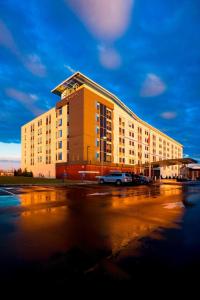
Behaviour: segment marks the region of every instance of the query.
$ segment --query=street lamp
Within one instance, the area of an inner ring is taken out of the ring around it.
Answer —
[[[89,150],[90,146],[87,146],[87,165],[89,161]]]
[[[100,138],[101,146],[100,156],[101,160],[101,175],[103,175],[103,168],[104,154],[104,140],[105,142],[107,138],[108,137],[104,136]]]

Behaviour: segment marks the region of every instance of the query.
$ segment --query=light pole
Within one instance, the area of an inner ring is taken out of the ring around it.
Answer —
[[[101,162],[101,175],[103,175],[103,168],[104,154],[104,140],[105,142],[107,138],[108,137],[104,136],[100,138],[101,146],[100,156]]]
[[[90,146],[87,146],[87,163],[88,165],[89,157],[89,150]]]

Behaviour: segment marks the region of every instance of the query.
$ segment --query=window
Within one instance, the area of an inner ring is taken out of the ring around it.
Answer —
[[[114,174],[109,174],[108,177],[110,176],[114,177],[118,177],[123,175],[120,173],[112,173]]]
[[[62,130],[59,130],[59,137],[62,137]]]
[[[58,122],[58,126],[62,126],[62,119],[59,119]]]
[[[96,153],[96,157],[98,160],[99,156],[99,153],[97,151]]]
[[[58,112],[59,115],[62,115],[62,108],[60,108]]]
[[[62,149],[62,141],[59,141],[58,144],[58,148],[61,149]]]
[[[62,160],[62,152],[59,152],[58,155],[58,160]]]
[[[99,122],[99,116],[100,115],[96,114],[96,121]]]
[[[111,111],[107,109],[106,114],[107,119],[111,120],[112,119],[112,115]]]
[[[96,146],[99,147],[99,140],[96,140]]]

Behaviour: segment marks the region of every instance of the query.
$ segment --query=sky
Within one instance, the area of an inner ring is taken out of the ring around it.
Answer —
[[[194,0],[42,0],[0,0],[0,99],[1,103],[0,116],[0,168],[3,161],[11,161],[15,162],[20,160],[20,127],[35,117],[53,107],[58,100],[58,96],[51,94],[51,89],[76,71],[80,71],[113,93],[119,98],[140,117],[183,144],[185,155],[200,160],[200,141],[199,137],[200,125],[200,0]]]

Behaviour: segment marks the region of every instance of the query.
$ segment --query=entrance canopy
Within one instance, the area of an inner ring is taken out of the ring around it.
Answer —
[[[170,159],[164,160],[153,162],[151,162],[151,166],[156,167],[161,167],[177,165],[184,165],[197,163],[197,161],[191,158],[177,158],[175,159]]]
[[[191,170],[200,170],[200,164],[189,164],[187,167]]]

